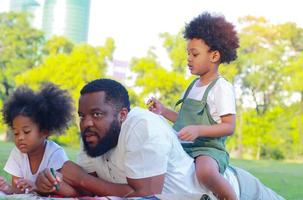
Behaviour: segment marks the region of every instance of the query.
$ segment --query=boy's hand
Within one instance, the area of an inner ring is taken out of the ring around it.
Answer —
[[[12,188],[10,184],[8,183],[7,182],[4,178],[0,176],[0,191],[1,191],[7,194],[11,194],[12,192]]]
[[[150,111],[160,115],[162,115],[163,112],[165,108],[162,103],[153,97],[149,99],[146,104],[148,107],[148,108]]]
[[[22,192],[26,193],[30,193],[36,191],[36,187],[34,183],[32,181],[21,178],[19,179],[18,179],[16,183],[16,187],[22,191]]]
[[[179,139],[187,141],[192,141],[199,137],[199,131],[197,127],[193,125],[188,125],[190,126],[187,126],[181,129],[178,134]]]

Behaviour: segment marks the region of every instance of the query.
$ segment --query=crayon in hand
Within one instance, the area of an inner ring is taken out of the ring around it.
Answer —
[[[154,105],[155,102],[151,100],[147,103],[147,106],[148,108]]]
[[[51,173],[56,180],[56,177],[55,170],[52,168],[50,168]],[[59,191],[60,187],[59,184],[55,184],[56,191]]]

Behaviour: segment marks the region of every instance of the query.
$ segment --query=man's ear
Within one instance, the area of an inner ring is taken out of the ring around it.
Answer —
[[[122,123],[126,118],[128,113],[128,109],[127,108],[123,108],[119,111],[118,118],[119,122]]]
[[[210,61],[214,63],[219,62],[221,58],[220,52],[218,50],[214,50],[213,52],[212,50],[210,57]]]

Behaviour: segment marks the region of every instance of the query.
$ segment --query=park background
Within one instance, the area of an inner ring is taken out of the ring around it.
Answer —
[[[212,4],[204,1],[173,1],[113,1],[112,5],[102,5],[102,1],[68,0],[77,4],[90,5],[89,30],[84,41],[79,41],[64,34],[59,35],[49,34],[37,25],[33,13],[17,10],[0,13],[0,108],[8,96],[19,86],[25,84],[34,89],[38,89],[44,82],[50,81],[71,92],[75,105],[75,117],[69,128],[63,136],[55,136],[51,138],[63,146],[74,161],[79,144],[79,133],[77,125],[77,101],[81,87],[89,81],[102,77],[114,78],[124,83],[129,89],[132,104],[144,107],[146,99],[151,96],[157,96],[164,104],[172,107],[193,78],[188,72],[186,64],[186,42],[181,35],[186,22],[206,10],[224,15],[235,24],[240,40],[237,60],[227,65],[220,66],[220,73],[235,85],[237,97],[237,127],[234,135],[228,139],[227,146],[232,158],[231,163],[248,170],[269,186],[287,199],[303,199],[303,158],[303,27],[297,21],[302,21],[303,15],[296,11],[300,6],[291,0],[281,6],[280,1],[267,1],[263,4],[259,1],[247,3],[247,7],[259,9],[260,13],[251,13],[242,9],[239,13],[236,4],[242,4],[246,1],[216,1]],[[13,146],[9,130],[0,118],[0,136],[4,141],[0,142],[0,168],[3,168],[10,151]],[[268,18],[262,10],[279,13]],[[100,13],[107,13],[108,17],[97,16],[98,5]],[[0,175],[9,176],[0,170]],[[4,0],[0,0],[0,6],[4,5]],[[156,31],[157,41],[152,34]],[[187,13],[192,7],[192,13]]]

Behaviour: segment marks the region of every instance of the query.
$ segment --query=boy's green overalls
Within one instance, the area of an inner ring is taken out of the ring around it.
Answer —
[[[176,106],[181,103],[182,103],[177,119],[173,126],[176,131],[180,131],[184,127],[190,125],[210,125],[218,123],[211,117],[207,103],[207,98],[208,94],[211,89],[215,84],[220,77],[218,77],[210,83],[206,89],[201,101],[196,100],[188,98],[187,97],[189,93],[197,79],[194,80],[187,89],[182,99],[179,100],[176,104]],[[223,174],[229,162],[229,155],[225,148],[225,144],[226,136],[222,137],[199,137],[195,139],[193,143],[181,143],[184,149],[190,156],[194,158],[202,155],[209,156],[216,160],[218,164],[220,173]]]

